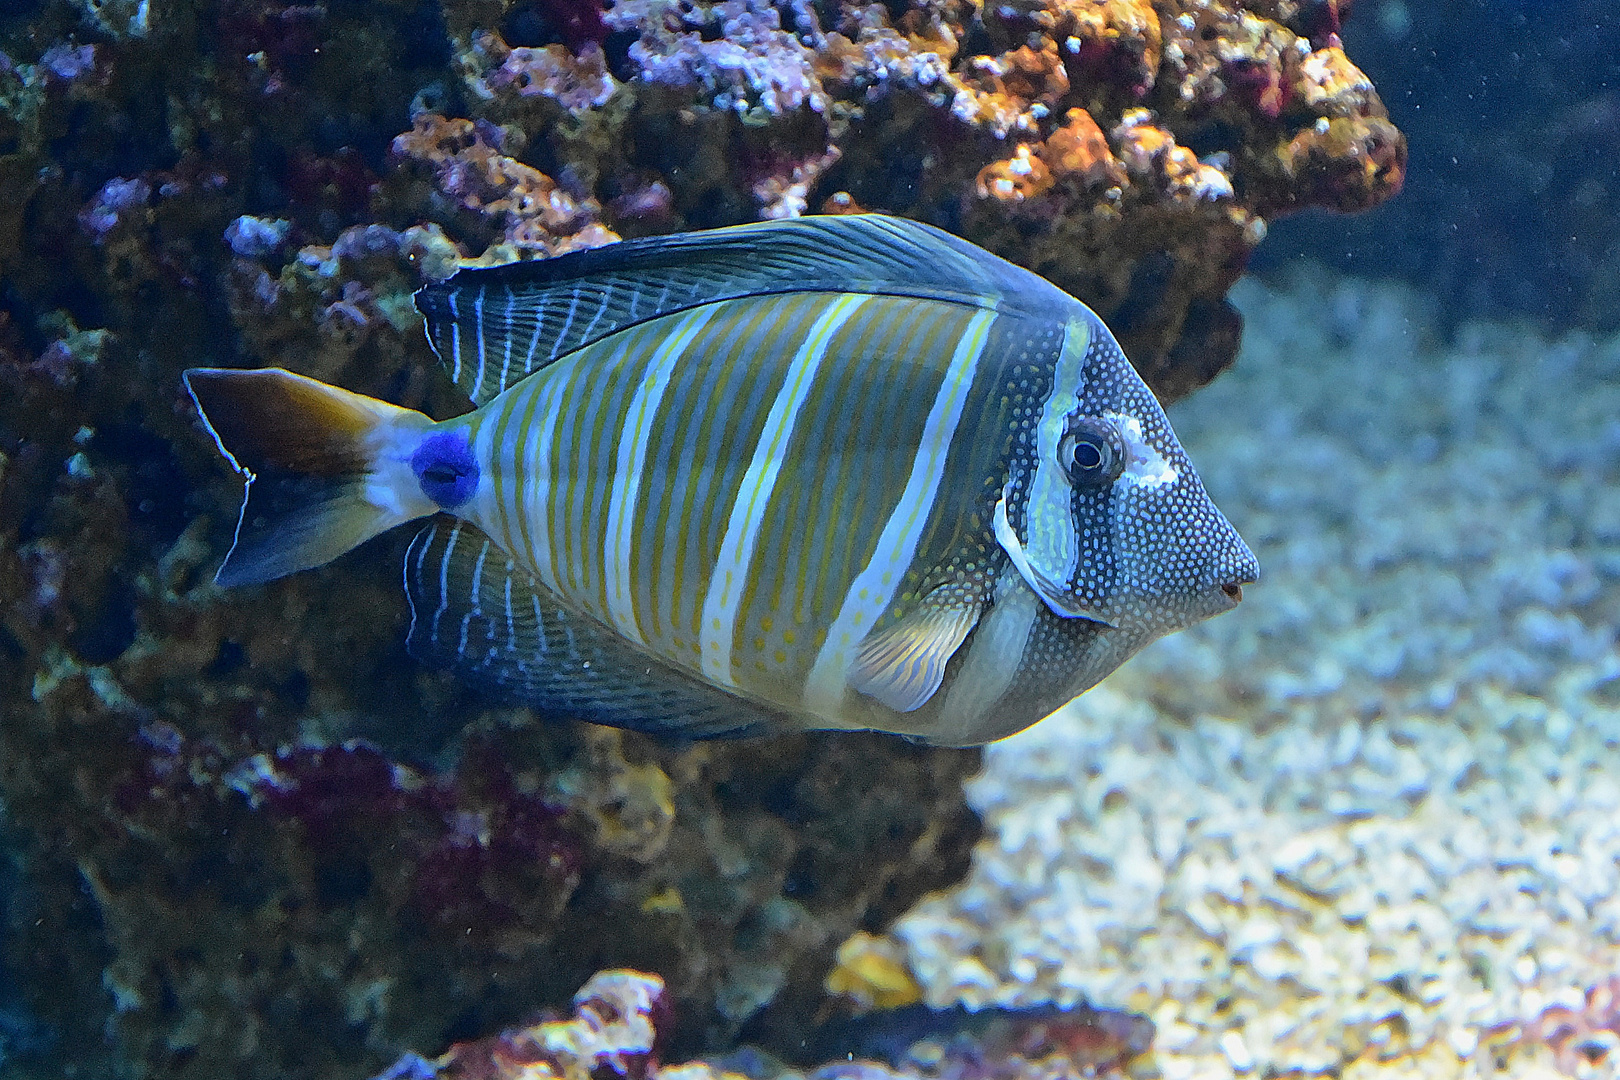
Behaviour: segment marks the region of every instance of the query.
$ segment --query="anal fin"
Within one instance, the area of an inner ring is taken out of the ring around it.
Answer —
[[[910,712],[924,705],[940,687],[948,661],[979,620],[983,601],[962,590],[946,586],[934,590],[915,608],[894,623],[869,635],[862,643],[847,679],[850,686],[898,712]]]
[[[403,578],[413,618],[406,646],[414,657],[449,669],[483,690],[533,707],[542,714],[681,738],[706,739],[758,734],[797,726],[788,717],[710,686],[629,644],[597,619],[568,609],[522,569],[484,533],[467,522],[439,518],[419,532],[407,551]]]

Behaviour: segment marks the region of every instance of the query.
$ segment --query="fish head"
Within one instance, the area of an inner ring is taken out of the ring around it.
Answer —
[[[1055,615],[1089,620],[1120,631],[1141,643],[1237,606],[1244,585],[1258,580],[1258,563],[1252,551],[1208,495],[1159,404],[1102,323],[1087,310],[1088,319],[1071,320],[1050,393],[1041,404],[1028,456],[1012,470],[994,514],[994,535],[1028,585]]]

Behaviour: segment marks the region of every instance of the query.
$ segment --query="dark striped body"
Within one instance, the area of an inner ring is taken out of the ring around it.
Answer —
[[[863,216],[793,220],[637,241],[555,259],[462,273],[417,295],[434,349],[479,408],[443,423],[285,373],[193,372],[187,386],[230,427],[219,446],[241,470],[274,470],[314,493],[307,520],[245,513],[227,571],[233,581],[260,580],[316,563],[397,522],[445,510],[412,544],[405,569],[413,652],[552,713],[687,736],[801,728],[880,729],[950,745],[984,742],[1027,727],[1082,692],[1154,637],[1230,607],[1257,571],[1252,554],[1210,501],[1156,402],[1095,314],[1042,279],[943,232],[897,219]],[[256,409],[276,421],[269,430],[246,415]]]
[[[1055,453],[1053,432],[1089,392],[1141,431],[1140,416],[1165,441],[1142,449],[1168,476],[1197,486],[1158,408],[1094,313],[1033,275],[906,223],[866,219],[879,243],[922,243],[915,273],[804,268],[796,281],[743,264],[732,287],[655,265],[646,282],[583,275],[542,290],[492,276],[427,304],[435,343],[472,393],[493,396],[463,423],[483,476],[474,499],[455,512],[488,536],[491,550],[548,603],[593,621],[616,646],[615,670],[636,662],[723,692],[791,726],[890,730],[946,743],[982,742],[1026,727],[1073,697],[1153,637],[1190,619],[1172,607],[1104,621],[1060,609],[1014,566],[996,532],[998,503],[1007,528],[1024,535],[1029,560],[1067,561],[1070,577],[1082,576],[1080,544],[1091,539],[1091,571],[1120,572],[1114,536],[1076,523],[1062,474],[1041,458]],[[467,668],[459,649],[428,648]]]
[[[994,543],[987,525],[1006,448],[1004,359],[1022,352],[1055,354],[1064,332],[1058,324],[1033,329],[980,307],[882,296],[810,293],[733,300],[658,318],[539,370],[464,420],[488,480],[463,513],[563,604],[596,617],[631,644],[714,684],[783,710],[817,713],[821,725],[896,729],[897,720],[843,702],[845,672],[860,642],[878,623],[904,613],[939,570],[988,591]]]

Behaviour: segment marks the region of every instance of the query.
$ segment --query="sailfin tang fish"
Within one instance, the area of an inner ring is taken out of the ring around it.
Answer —
[[[446,422],[280,371],[187,371],[185,382],[219,448],[249,483],[235,543],[218,575],[224,585],[264,581],[321,563],[398,523],[433,515],[406,553],[412,653],[549,714],[689,737],[806,729],[875,729],[949,746],[988,742],[1029,726],[1084,691],[1152,639],[1234,606],[1259,572],[1254,556],[1208,497],[1157,403],[1096,314],[1046,281],[939,229],[898,219],[860,215],[804,218],[634,241],[542,261],[462,272],[416,294],[431,345],[477,409]]]

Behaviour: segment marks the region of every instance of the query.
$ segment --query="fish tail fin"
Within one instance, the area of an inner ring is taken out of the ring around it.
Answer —
[[[215,579],[224,586],[260,583],[326,563],[382,531],[436,510],[412,481],[408,452],[431,422],[425,415],[280,369],[239,370],[198,368],[185,371],[182,381],[220,451],[247,482],[233,545]]]

